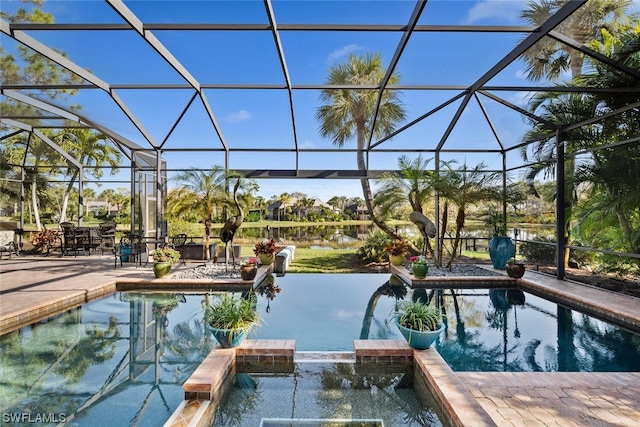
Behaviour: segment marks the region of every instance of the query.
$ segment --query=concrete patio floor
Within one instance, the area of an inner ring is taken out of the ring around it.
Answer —
[[[461,386],[465,393],[469,393],[484,410],[495,424],[501,426],[640,426],[640,373],[550,373],[459,372],[451,374],[444,380]],[[118,280],[127,281],[138,279],[145,281],[154,279],[151,266],[141,267],[130,265],[115,269],[113,257],[96,255],[72,257],[48,256],[23,256],[0,260],[0,334],[4,334],[37,317],[46,317],[56,310],[63,310],[67,306],[75,306],[115,291]],[[638,299],[570,282],[561,281],[533,272],[526,272],[526,291],[545,292],[560,297],[579,305],[587,301],[595,303],[597,310],[610,313],[612,318],[622,318],[636,334],[640,327],[640,303]],[[203,264],[199,261],[195,263],[177,264],[173,272]],[[454,399],[459,390],[451,390],[448,396],[446,386],[441,399]]]

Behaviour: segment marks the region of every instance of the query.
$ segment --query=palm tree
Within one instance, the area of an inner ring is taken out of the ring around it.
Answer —
[[[627,12],[632,2],[628,0],[591,0],[557,27],[557,31],[565,34],[582,45],[597,37],[601,29],[608,27],[615,31],[628,26],[634,18]],[[547,36],[522,55],[528,66],[526,73],[527,78],[536,81],[543,78],[558,79],[563,72],[570,71],[572,80],[582,76],[584,61],[584,55],[567,45]],[[539,161],[538,165],[529,169],[527,178],[530,183],[542,171],[553,174],[553,159],[556,153],[555,138],[538,139],[544,134],[554,129],[539,123],[532,123],[533,129],[525,135],[524,141],[537,139],[538,141],[534,147],[534,158]],[[563,207],[565,213],[564,236],[566,243],[570,245],[571,235],[570,231],[572,211],[575,199],[575,159],[569,158],[565,163],[566,186]],[[528,8],[522,12],[521,17],[532,24],[539,25],[564,5],[565,0],[539,0],[539,2],[531,1]],[[559,109],[551,107],[545,112],[543,118],[552,118],[559,126],[571,124],[572,117]],[[544,102],[556,96],[547,94],[534,97],[530,105],[532,111],[543,108]],[[567,95],[569,104],[580,107],[581,95]],[[567,247],[564,254],[564,264],[568,266],[569,250]],[[522,150],[524,160],[527,161],[526,148]],[[573,138],[565,135],[568,146]]]
[[[379,181],[381,188],[375,196],[375,204],[380,207],[383,214],[389,212],[395,207],[400,206],[408,201],[411,206],[413,212],[423,214],[423,207],[433,195],[434,183],[434,176],[427,170],[427,166],[431,159],[423,159],[420,155],[412,161],[408,156],[404,155],[398,158],[399,174],[393,173],[384,173]],[[423,232],[424,246],[429,248],[428,235]],[[420,253],[420,250],[410,243],[410,250],[415,253]]]
[[[280,216],[283,211],[286,215],[286,212],[287,206],[291,203],[292,199],[292,195],[286,192],[281,194],[278,198],[278,200],[281,204],[278,208],[278,220],[279,222],[281,218]]]
[[[174,182],[179,183],[179,187],[167,196],[168,209],[174,214],[179,215],[186,213],[196,213],[203,220],[205,231],[205,240],[204,245],[205,255],[208,259],[211,233],[211,226],[221,207],[228,205],[228,196],[226,192],[226,183],[229,178],[240,177],[232,172],[226,172],[224,168],[215,165],[212,169],[206,171],[193,169],[181,173],[172,178]]]
[[[444,165],[446,170],[440,173],[437,179],[437,187],[441,197],[446,198],[457,207],[455,237],[449,260],[446,267],[451,270],[452,264],[456,257],[460,243],[460,234],[465,225],[466,209],[470,206],[487,199],[489,192],[489,186],[495,179],[497,175],[485,172],[486,166],[483,162],[471,169],[468,169],[465,163],[459,170],[452,167],[453,162],[446,162]]]
[[[558,26],[556,30],[582,45],[595,38],[601,29],[608,28],[616,32],[619,28],[628,26],[632,23],[634,18],[628,12],[633,0],[590,0]],[[584,60],[583,54],[567,45],[549,37],[545,37],[522,55],[527,64],[526,77],[534,81],[544,78],[555,80],[559,78],[564,72],[569,71],[572,79],[582,75]],[[565,4],[567,0],[538,0],[529,2],[528,7],[521,13],[521,17],[530,24],[539,26],[554,14]]]
[[[54,137],[54,141],[58,142],[61,147],[81,164],[85,166],[98,166],[95,168],[84,168],[85,174],[98,178],[102,177],[103,169],[99,167],[108,164],[111,166],[111,174],[116,174],[122,157],[122,153],[112,145],[104,134],[87,129],[77,128],[73,128],[60,133]],[[66,221],[66,212],[70,193],[78,177],[79,172],[77,168],[68,168],[66,174],[69,178],[64,194],[60,215],[60,222]]]
[[[323,137],[331,138],[334,145],[342,147],[355,137],[357,144],[357,162],[359,171],[366,172],[367,168],[365,157],[366,144],[373,130],[373,137],[386,136],[394,131],[397,124],[405,118],[405,112],[401,105],[398,91],[384,90],[380,102],[375,129],[371,129],[378,96],[378,92],[373,90],[346,90],[324,89],[321,94],[322,104],[315,115],[320,123],[320,132]],[[326,84],[331,85],[377,85],[381,83],[385,75],[381,57],[378,53],[361,56],[351,55],[346,63],[334,65],[330,69]],[[364,176],[361,180],[364,199],[371,218],[377,226],[388,234],[395,236],[395,231],[378,218],[374,209],[373,196],[368,179]],[[398,84],[400,79],[397,74],[393,74],[387,83],[391,85]]]
[[[576,178],[579,183],[586,182],[590,184],[588,191],[590,195],[585,217],[595,217],[593,223],[597,224],[603,220],[603,216],[609,215],[616,218],[626,244],[624,250],[634,253],[640,253],[640,225],[638,221],[640,201],[640,189],[637,184],[640,180],[640,145],[637,141],[618,145],[615,150],[605,149],[591,151],[592,163],[583,165],[578,169]],[[635,28],[630,28],[616,37],[603,29],[600,39],[590,42],[590,48],[622,62],[631,69],[640,70],[640,21]],[[631,140],[640,133],[640,115],[637,109],[628,109],[614,119],[603,120],[602,125],[596,128],[597,132],[591,145],[578,148],[584,148]],[[584,76],[575,83],[591,87],[631,87],[636,88],[640,85],[634,77],[619,71],[613,70],[599,63],[594,63],[594,71]],[[589,97],[598,108],[598,114],[603,115],[638,102],[639,98],[637,92],[630,91],[615,97],[605,93],[594,93]]]
[[[40,199],[44,196],[49,176],[56,173],[57,168],[50,166],[40,166],[43,165],[55,165],[60,163],[61,156],[43,141],[34,135],[27,135],[22,133],[7,141],[7,152],[11,153],[11,164],[25,164],[26,179],[31,184],[26,184],[29,188],[31,195],[31,202],[37,230],[41,230],[41,224],[39,210],[39,205]],[[50,139],[53,136],[51,130],[43,129],[42,133]]]

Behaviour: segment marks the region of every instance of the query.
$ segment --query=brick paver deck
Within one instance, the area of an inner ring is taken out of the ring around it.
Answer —
[[[640,373],[520,373],[470,372],[446,373],[446,369],[440,369],[438,381],[443,384],[443,399],[450,399],[447,392],[460,396],[464,394],[473,396],[477,402],[467,402],[474,411],[481,407],[497,426],[640,426]],[[52,256],[48,257],[16,257],[0,261],[0,333],[8,333],[7,320],[38,309],[44,317],[59,305],[83,303],[104,293],[114,292],[117,281],[150,277],[151,268],[129,267],[114,269],[112,257],[80,256],[76,258]],[[566,282],[528,271],[525,275],[527,290],[562,298],[576,305],[586,305],[602,315],[626,323],[630,329],[637,330],[640,323],[640,303],[637,299],[570,282]],[[475,422],[466,420],[464,413],[460,412],[465,425],[473,426]],[[193,266],[176,265],[176,270]],[[443,404],[451,406],[455,402],[449,401]],[[205,410],[201,405],[193,411]],[[431,369],[425,361],[426,370]]]

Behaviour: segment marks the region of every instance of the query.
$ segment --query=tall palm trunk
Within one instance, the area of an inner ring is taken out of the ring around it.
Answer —
[[[366,177],[360,180],[363,192],[363,195],[370,217],[374,223],[378,227],[387,234],[396,238],[401,238],[396,231],[375,215],[373,202],[373,195],[369,181]],[[364,125],[359,125],[357,133],[357,162],[359,170],[366,173],[367,170],[364,155],[365,134]],[[419,249],[409,242],[410,250],[419,253]]]
[[[66,216],[68,205],[69,198],[73,187],[74,182],[78,174],[74,172],[71,178],[69,183],[68,183],[63,196],[62,205],[60,211],[60,218],[59,222],[66,222]]]
[[[35,218],[36,225],[36,229],[39,230],[41,229],[41,224],[38,205],[37,194],[37,178],[35,173],[32,178],[31,193],[33,209],[33,213]]]
[[[452,263],[455,259],[457,255],[459,244],[460,246],[460,240],[461,230],[463,229],[465,220],[465,212],[462,207],[458,212],[456,219],[456,226],[455,237],[452,252],[449,260],[446,266],[450,271],[452,267]]]

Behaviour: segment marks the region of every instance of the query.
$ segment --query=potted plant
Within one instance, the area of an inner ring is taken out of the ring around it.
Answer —
[[[412,256],[409,260],[412,262],[411,267],[413,275],[417,278],[425,278],[427,274],[429,269],[426,257],[422,255],[417,256]]]
[[[241,278],[244,280],[253,280],[257,273],[257,267],[258,259],[254,257],[249,257],[251,258],[245,259],[241,262],[240,269]]]
[[[404,259],[409,247],[407,241],[403,239],[396,239],[388,243],[384,248],[388,254],[390,263],[393,265],[398,266],[402,265]]]
[[[170,273],[172,264],[178,262],[180,258],[180,253],[174,249],[164,247],[166,248],[158,248],[153,251],[152,254],[154,262],[153,267],[154,273],[157,278],[161,278],[166,276]]]
[[[223,348],[230,348],[240,345],[248,333],[260,323],[260,319],[256,309],[257,299],[255,293],[251,292],[245,296],[235,296],[230,293],[226,293],[217,298],[213,302],[206,306],[204,315],[206,323],[212,334]]]
[[[273,238],[255,243],[254,254],[259,257],[260,261],[263,265],[269,265],[273,263],[275,259],[275,255],[282,247],[278,246]]]
[[[489,243],[489,253],[494,269],[505,270],[508,259],[515,255],[515,245],[511,238],[507,236],[507,227],[506,220],[503,214],[497,213],[490,216],[488,220],[486,221],[488,225],[493,227],[493,236]]]
[[[513,257],[508,260],[506,267],[506,271],[509,277],[515,278],[519,278],[523,277],[525,271],[525,267],[523,263],[517,263],[515,257]]]
[[[395,319],[396,325],[411,347],[420,350],[427,349],[439,336],[444,329],[441,312],[437,308],[429,306],[419,301],[404,301],[399,306]]]

